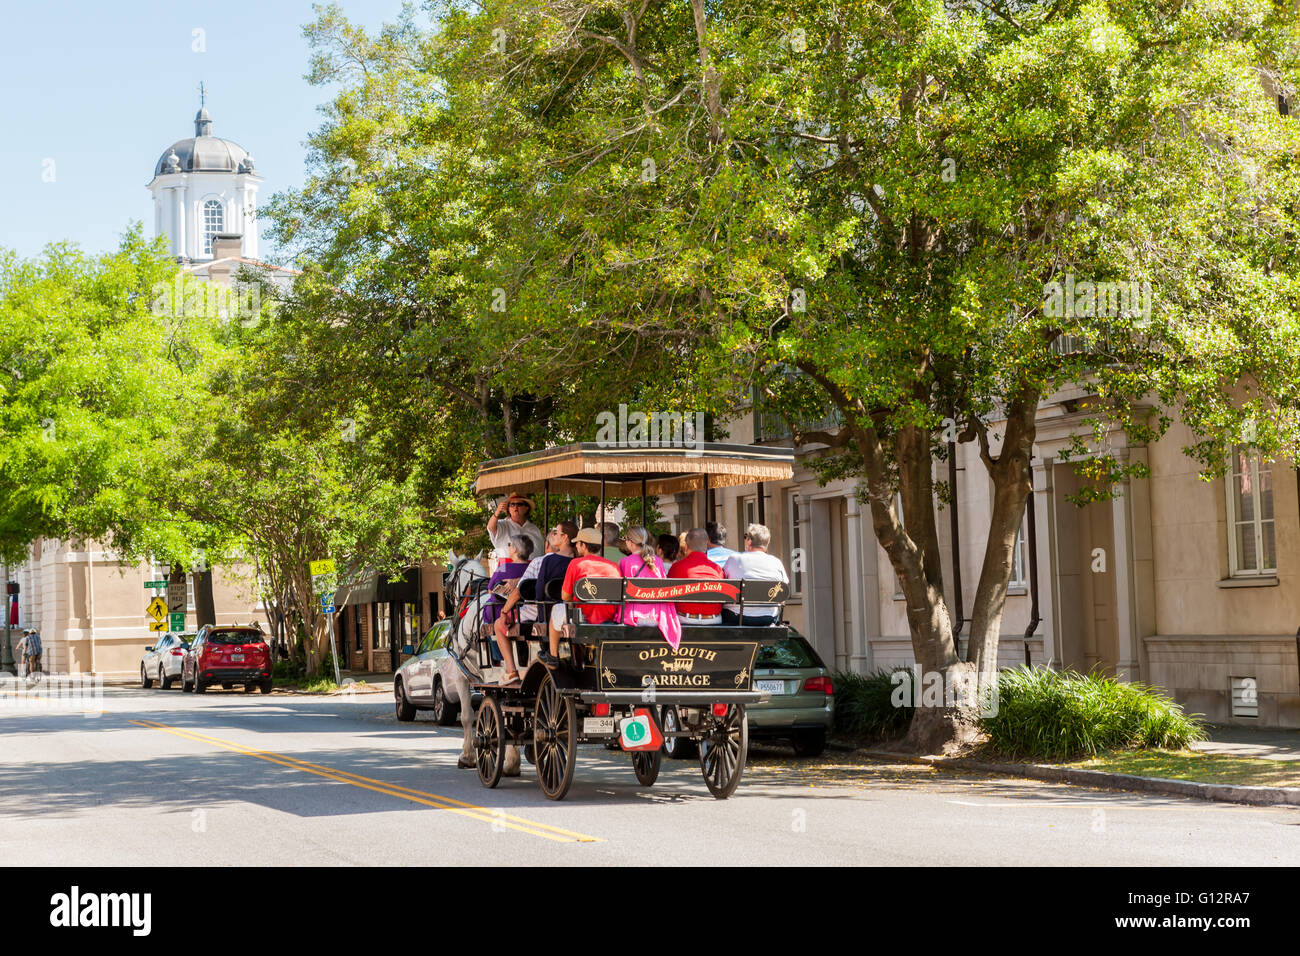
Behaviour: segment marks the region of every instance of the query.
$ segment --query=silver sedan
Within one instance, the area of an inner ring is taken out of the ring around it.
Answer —
[[[146,647],[141,663],[140,671],[141,687],[150,688],[156,678],[161,689],[170,689],[172,681],[180,678],[185,652],[194,635],[169,633],[162,636],[156,644]]]

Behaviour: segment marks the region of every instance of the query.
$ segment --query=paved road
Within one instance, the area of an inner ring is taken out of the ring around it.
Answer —
[[[0,707],[0,861],[8,865],[438,864],[515,863],[588,864],[925,864],[1300,865],[1300,810],[1213,804],[1181,798],[1105,793],[1071,787],[860,761],[838,754],[814,761],[796,760],[780,746],[755,747],[745,782],[728,802],[711,799],[694,762],[668,763],[653,789],[638,787],[626,756],[591,747],[583,748],[574,786],[563,803],[544,800],[527,764],[523,776],[490,791],[481,788],[473,771],[457,771],[458,729],[437,728],[424,713],[414,725],[395,722],[387,696],[361,695],[349,699],[211,691],[201,698],[172,691],[108,688],[100,716]]]

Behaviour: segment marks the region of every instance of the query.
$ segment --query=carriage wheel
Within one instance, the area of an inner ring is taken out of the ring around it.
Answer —
[[[551,677],[548,673],[539,688],[534,715],[534,755],[539,783],[547,799],[560,800],[565,796],[573,780],[577,751],[576,710],[573,698],[560,695]]]
[[[734,792],[741,778],[747,757],[748,741],[747,716],[743,705],[733,705],[728,708],[726,716],[712,722],[699,746],[701,767],[706,784],[713,795],[719,799],[725,799]]]
[[[633,753],[633,766],[638,782],[644,786],[653,786],[658,776],[661,764],[661,750],[654,751],[638,751]]]
[[[481,782],[486,788],[495,788],[501,779],[504,761],[505,744],[502,711],[499,703],[494,697],[486,696],[478,710],[474,731],[474,742],[476,766]]]

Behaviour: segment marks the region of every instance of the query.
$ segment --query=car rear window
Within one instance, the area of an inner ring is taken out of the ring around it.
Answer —
[[[217,630],[209,633],[208,637],[209,643],[227,645],[236,645],[263,642],[263,637],[260,632],[253,630]]]
[[[815,654],[802,637],[792,637],[771,645],[760,645],[754,667],[787,668],[807,668],[821,666]]]

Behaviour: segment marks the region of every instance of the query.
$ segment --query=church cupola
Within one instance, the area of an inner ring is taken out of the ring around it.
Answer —
[[[212,135],[212,118],[203,101],[193,120],[195,136],[177,141],[161,154],[148,187],[153,194],[155,211],[155,234],[167,236],[172,253],[180,260],[189,262],[214,258],[213,237],[239,235],[242,258],[258,258],[258,229],[256,220],[257,190],[263,179],[255,172],[253,157],[238,143]]]

